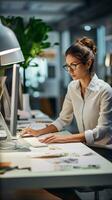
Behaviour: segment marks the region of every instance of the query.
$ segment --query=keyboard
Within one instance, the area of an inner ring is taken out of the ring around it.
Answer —
[[[18,137],[18,140],[21,144],[22,145],[26,147],[36,147],[34,148],[41,147],[45,147],[49,145],[46,145],[48,144],[42,143],[37,139],[39,138],[33,137],[28,137],[24,138],[20,137],[19,139]]]

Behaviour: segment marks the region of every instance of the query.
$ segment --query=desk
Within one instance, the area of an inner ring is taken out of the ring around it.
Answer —
[[[43,163],[44,164],[41,163],[42,168],[38,170],[38,166],[40,165],[40,159],[30,157],[31,152],[17,152],[5,153],[1,153],[1,160],[4,161],[11,161],[14,165],[18,165],[21,167],[30,166],[32,169],[32,171],[22,170],[18,170],[10,171],[4,174],[5,175],[0,175],[1,183],[2,190],[8,188],[9,190],[12,189],[21,189],[25,188],[29,189],[40,188],[73,187],[104,186],[112,186],[112,163],[111,163],[85,145],[81,143],[69,143],[65,144],[54,144],[58,147],[56,148],[61,148],[65,150],[70,153],[75,153],[81,156],[78,157],[76,156],[79,160],[85,162],[85,164],[90,163],[95,164],[99,164],[101,168],[97,169],[85,169],[79,168],[76,169],[72,168],[68,168],[64,170],[60,170],[60,168],[56,169],[54,165],[50,165],[50,169],[46,163],[48,163],[49,159],[41,159]],[[89,153],[93,154],[90,156],[84,156]],[[41,147],[40,150],[41,152]]]

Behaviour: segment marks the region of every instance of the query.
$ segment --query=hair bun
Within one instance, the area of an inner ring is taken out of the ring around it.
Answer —
[[[94,54],[96,54],[96,46],[93,40],[89,38],[85,37],[82,38],[77,40],[77,42],[81,45],[88,47],[93,53]]]

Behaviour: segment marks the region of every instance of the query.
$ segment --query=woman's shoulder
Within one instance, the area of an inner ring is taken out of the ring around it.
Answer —
[[[102,91],[102,95],[111,96],[112,98],[112,88],[108,83],[101,79],[99,79],[99,82],[98,80],[100,89]]]
[[[98,79],[99,86],[103,89],[105,90],[112,91],[112,88],[108,83],[101,79]]]

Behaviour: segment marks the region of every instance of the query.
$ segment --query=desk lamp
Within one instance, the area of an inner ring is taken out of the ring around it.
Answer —
[[[13,72],[12,87],[11,104],[11,125],[10,130],[11,128],[11,133],[14,135],[16,132],[17,112],[17,104],[18,94],[19,76],[19,65],[16,64],[24,61],[24,59],[20,46],[16,37],[13,31],[7,27],[3,25],[0,22],[0,68],[5,68],[9,65],[13,64]]]

